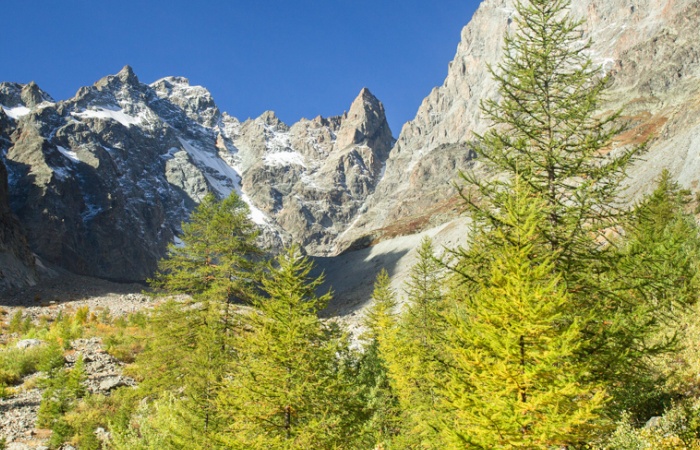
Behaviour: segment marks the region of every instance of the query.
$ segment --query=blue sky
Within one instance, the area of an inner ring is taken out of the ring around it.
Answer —
[[[168,75],[186,76],[194,84],[208,87],[221,109],[240,119],[256,117],[266,110],[274,110],[282,120],[290,124],[302,117],[338,115],[347,109],[362,87],[368,87],[385,105],[393,133],[397,137],[403,123],[413,118],[421,102],[434,86],[442,85],[460,38],[460,32],[478,6],[480,0],[268,0],[198,0],[126,0],[112,1],[78,0],[3,0],[1,8],[3,19],[0,49],[0,81],[28,82],[32,80],[58,100],[72,97],[79,87],[92,84],[103,76],[115,73],[128,63],[142,82],[149,83]]]

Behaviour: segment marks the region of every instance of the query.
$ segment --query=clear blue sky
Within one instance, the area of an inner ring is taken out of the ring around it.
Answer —
[[[127,64],[131,65],[142,82],[149,83],[168,75],[186,76],[191,83],[208,87],[221,109],[240,119],[256,117],[266,110],[274,110],[282,120],[290,124],[302,117],[341,115],[364,86],[368,87],[385,105],[392,131],[397,137],[403,123],[413,118],[420,103],[433,87],[442,84],[459,41],[461,28],[467,24],[480,0],[200,0],[196,1],[174,0],[3,0],[0,9],[3,18],[0,33],[0,81],[28,82],[32,80],[58,100],[72,97],[80,86],[90,85],[105,75],[114,74]]]

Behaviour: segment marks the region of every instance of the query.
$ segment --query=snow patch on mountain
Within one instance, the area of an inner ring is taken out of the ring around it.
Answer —
[[[241,177],[238,171],[226,163],[223,159],[219,157],[218,153],[206,150],[199,147],[199,143],[186,140],[182,138],[178,138],[182,146],[196,164],[203,172],[207,180],[220,197],[227,197],[231,192],[235,190],[242,200],[247,203],[250,209],[250,217],[257,224],[261,225],[269,223],[269,218],[259,209],[253,205],[249,197],[243,193],[241,186]]]
[[[0,105],[0,106],[8,116],[16,120],[24,116],[28,115],[31,111],[31,109],[24,106],[19,106],[10,108]]]
[[[283,151],[279,152],[269,153],[264,156],[264,161],[266,165],[275,166],[279,166],[298,165],[304,167],[306,167],[305,159],[301,154],[295,151]]]
[[[56,146],[57,150],[64,156],[73,162],[78,163],[81,161],[78,157],[77,153],[76,153],[61,146]]]
[[[127,127],[140,124],[146,120],[145,113],[141,113],[137,116],[133,116],[125,113],[123,109],[110,109],[103,107],[99,107],[94,109],[88,109],[82,112],[75,112],[71,113],[72,116],[80,118],[87,118],[108,119],[113,120]]]

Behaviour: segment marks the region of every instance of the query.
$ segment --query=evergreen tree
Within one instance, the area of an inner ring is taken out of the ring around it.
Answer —
[[[256,261],[262,252],[256,244],[256,239],[259,233],[255,226],[249,218],[249,210],[247,206],[233,191],[228,198],[220,201],[210,192],[193,212],[188,222],[183,224],[181,237],[182,245],[169,244],[167,257],[160,262],[158,272],[151,284],[169,293],[184,293],[192,295],[196,300],[213,300],[221,302],[248,302],[252,298],[259,267]]]
[[[423,448],[443,448],[444,444],[437,438],[435,426],[437,416],[441,413],[435,381],[443,371],[443,337],[446,325],[443,318],[445,303],[442,290],[445,278],[443,265],[435,258],[432,242],[429,238],[423,238],[418,249],[418,260],[411,269],[406,285],[407,304],[397,321],[391,345],[385,345],[384,350],[390,363],[390,371],[403,412],[403,445],[411,447],[416,446]]]
[[[504,225],[495,231],[483,231],[488,239],[472,241],[473,252],[490,252],[486,276],[471,290],[458,289],[454,294],[459,305],[450,315],[450,327],[447,332],[447,366],[444,379],[437,380],[449,413],[442,416],[443,428],[452,438],[454,447],[483,448],[554,448],[589,442],[604,422],[599,418],[606,401],[606,390],[589,376],[590,368],[576,356],[584,342],[581,320],[569,318],[570,297],[554,263],[556,256],[549,251],[547,236],[543,236],[540,227],[546,219],[543,201],[517,183],[498,214],[498,221]]]
[[[168,294],[185,293],[192,297],[192,301],[167,301],[155,311],[151,320],[152,337],[146,349],[137,359],[137,364],[144,379],[139,388],[144,395],[169,402],[170,408],[160,408],[160,419],[151,425],[160,437],[159,442],[165,442],[171,448],[215,448],[218,444],[217,438],[223,423],[216,405],[216,399],[226,372],[227,363],[235,356],[233,342],[240,320],[233,303],[250,302],[255,293],[260,272],[258,260],[262,251],[254,244],[258,233],[248,217],[248,208],[233,192],[230,197],[218,202],[213,195],[208,195],[191,215],[189,222],[183,225],[182,246],[170,245],[168,257],[159,264],[159,272],[151,283]],[[163,417],[166,410],[170,417]]]
[[[221,414],[225,416],[226,427],[221,439],[230,448],[267,448],[271,449],[314,448],[353,448],[354,439],[359,438],[354,392],[342,375],[340,356],[346,353],[347,342],[336,327],[322,323],[316,313],[325,306],[331,297],[330,293],[318,297],[315,292],[323,278],[309,279],[312,264],[302,255],[297,247],[292,247],[277,258],[278,267],[272,267],[262,281],[263,290],[267,296],[256,299],[255,308],[246,316],[246,327],[237,344],[237,357],[229,369],[230,373],[218,402]]]
[[[396,312],[397,304],[395,292],[390,285],[390,278],[386,270],[382,269],[377,276],[374,286],[372,298],[373,303],[367,311],[365,319],[365,324],[367,331],[364,337],[370,340],[379,341],[387,338],[396,324]]]
[[[671,180],[668,171],[664,170],[658,180],[655,190],[633,209],[630,219],[624,226],[625,236],[620,238],[620,258],[615,278],[609,279],[612,286],[618,285],[626,289],[625,302],[619,306],[619,319],[608,327],[608,334],[616,333],[622,356],[627,369],[616,376],[619,408],[629,410],[633,417],[645,420],[649,417],[660,414],[668,401],[664,396],[665,370],[654,370],[656,365],[654,355],[678,351],[680,325],[678,321],[687,308],[697,300],[698,274],[698,257],[700,253],[700,238],[694,217],[685,211],[689,202],[688,193],[681,190],[677,184]]]
[[[207,310],[196,313],[199,323],[193,331],[188,352],[185,352],[177,362],[183,375],[178,381],[181,385],[178,394],[173,398],[168,412],[172,418],[169,422],[163,422],[169,426],[166,431],[173,448],[206,449],[219,448],[218,434],[224,425],[222,417],[217,410],[216,401],[223,379],[226,375],[226,364],[234,354],[230,344],[226,342],[229,338],[224,332],[222,314],[216,304],[209,303]],[[171,392],[166,391],[166,398]],[[189,324],[194,324],[190,319]]]
[[[632,278],[639,284],[638,289],[649,297],[649,306],[673,318],[672,310],[695,302],[697,298],[697,265],[700,242],[697,225],[694,217],[685,211],[690,201],[688,192],[681,190],[677,183],[673,182],[668,171],[664,169],[658,179],[656,189],[634,209],[630,223],[626,226],[627,234],[625,253],[627,260],[634,263],[626,267],[638,275]]]
[[[617,207],[620,181],[629,162],[642,149],[638,148],[609,152],[614,137],[622,128],[616,124],[619,114],[603,115],[600,110],[607,81],[590,58],[591,42],[581,40],[581,21],[573,20],[568,14],[570,0],[530,0],[516,2],[515,33],[506,35],[502,62],[490,72],[498,84],[499,101],[489,100],[482,103],[483,114],[494,123],[487,133],[478,137],[477,151],[484,162],[494,173],[506,175],[506,182],[516,176],[529,186],[535,195],[545,200],[543,204],[548,220],[540,226],[552,250],[558,253],[556,264],[563,269],[576,269],[582,258],[590,258],[591,235],[617,223],[621,212]],[[479,179],[468,173],[465,179],[477,189],[485,201],[495,199],[504,179]],[[477,204],[473,197],[464,196],[477,217],[490,219],[498,226],[497,218],[490,214],[490,209]]]
[[[406,284],[406,292],[410,302],[403,320],[405,327],[409,329],[413,338],[425,351],[430,352],[435,349],[437,344],[434,342],[441,332],[441,313],[444,308],[442,291],[445,277],[443,264],[435,256],[431,238],[425,237],[421,241],[418,251],[418,260],[409,273],[409,278]]]

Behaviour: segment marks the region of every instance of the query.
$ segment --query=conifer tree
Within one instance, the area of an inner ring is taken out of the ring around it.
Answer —
[[[698,300],[698,257],[700,253],[700,238],[695,218],[685,211],[689,202],[687,192],[682,191],[676,183],[671,180],[669,172],[664,170],[657,181],[656,189],[634,208],[630,218],[624,225],[625,236],[620,238],[620,257],[615,278],[609,278],[609,284],[626,288],[625,302],[620,305],[620,318],[609,326],[608,332],[618,337],[620,347],[625,348],[624,363],[627,369],[616,376],[620,409],[626,409],[635,417],[643,419],[660,414],[664,406],[663,386],[665,381],[662,370],[654,370],[654,355],[677,351],[681,329],[679,319],[688,307]],[[607,361],[601,357],[602,364],[621,365]],[[602,354],[603,357],[614,357],[616,354]],[[645,374],[640,378],[635,380],[636,374]]]
[[[445,278],[443,265],[435,258],[431,239],[426,237],[422,240],[418,249],[418,260],[411,269],[406,285],[407,304],[397,321],[391,345],[385,345],[384,350],[390,363],[390,371],[403,412],[403,445],[408,447],[417,446],[421,448],[442,448],[444,445],[435,434],[436,417],[440,412],[435,380],[443,370],[443,336],[446,325],[443,316],[445,305],[442,289]]]
[[[581,258],[590,257],[590,234],[615,225],[623,211],[618,210],[619,184],[624,176],[627,165],[643,149],[633,148],[608,153],[614,137],[622,128],[617,123],[619,113],[605,115],[600,112],[607,80],[590,58],[591,41],[581,40],[581,21],[573,20],[568,14],[570,0],[530,0],[516,2],[515,32],[506,35],[502,62],[490,71],[498,85],[499,100],[488,100],[482,103],[482,112],[494,124],[487,133],[478,137],[477,151],[484,162],[493,172],[506,175],[507,180],[517,176],[539,197],[543,199],[548,220],[540,226],[552,250],[558,252],[556,264],[564,269],[574,268]],[[467,173],[464,177],[487,201],[495,198],[503,179],[479,179]],[[496,219],[472,197],[464,196],[477,217]]]
[[[639,276],[625,269],[624,240],[613,238],[627,222],[631,210],[620,204],[620,185],[628,165],[643,151],[644,147],[614,148],[613,139],[620,130],[619,113],[607,114],[601,111],[607,80],[590,58],[591,43],[581,39],[581,23],[568,16],[570,0],[530,0],[516,2],[515,31],[506,37],[503,61],[491,71],[497,83],[500,100],[485,101],[482,106],[485,116],[495,124],[487,133],[478,137],[477,150],[485,164],[496,177],[481,180],[473,174],[463,174],[471,190],[463,190],[462,194],[475,221],[474,226],[495,231],[506,226],[498,213],[508,198],[507,190],[517,181],[526,185],[535,197],[539,198],[546,220],[539,223],[539,234],[546,242],[554,268],[561,278],[569,299],[568,320],[580,322],[582,343],[577,352],[582,361],[592,362],[591,375],[609,386],[620,385],[619,373],[629,373],[628,385],[643,381],[649,375],[648,354],[670,350],[666,342],[651,348],[647,345],[658,332],[659,317],[651,304],[650,285],[640,282]],[[481,253],[463,249],[455,251],[457,262],[453,268],[464,290],[478,290],[494,260],[486,246]],[[623,401],[608,402],[612,415],[621,412]],[[479,238],[489,241],[488,234]],[[630,373],[630,365],[637,368]]]
[[[230,373],[218,402],[221,414],[225,416],[226,428],[221,437],[226,446],[233,448],[301,449],[306,448],[352,448],[359,425],[355,419],[359,406],[353,406],[355,399],[351,388],[343,377],[338,356],[346,353],[347,342],[337,328],[323,323],[317,316],[317,312],[325,306],[331,297],[330,293],[319,296],[314,292],[322,282],[322,277],[312,279],[308,276],[312,268],[310,261],[301,255],[298,247],[292,247],[277,258],[277,266],[271,267],[262,280],[263,291],[267,295],[256,299],[255,310],[247,314],[245,331],[237,342],[237,357],[229,369]]]
[[[367,328],[366,338],[371,340],[380,341],[387,338],[396,324],[396,313],[397,303],[395,293],[390,284],[390,278],[386,270],[382,269],[377,276],[374,286],[372,297],[373,303],[366,313],[365,324]]]
[[[207,196],[192,214],[188,223],[183,224],[182,246],[169,246],[169,257],[160,262],[158,274],[151,283],[168,294],[183,293],[191,295],[193,301],[168,301],[157,309],[151,320],[153,336],[137,362],[144,379],[139,389],[147,396],[159,397],[172,405],[166,410],[171,417],[163,418],[152,425],[171,448],[214,448],[223,421],[215,404],[228,363],[235,354],[233,343],[239,320],[232,303],[250,302],[254,295],[260,272],[258,260],[262,251],[254,244],[258,233],[249,218],[247,205],[233,192],[228,198],[219,201],[212,195]]]
[[[589,377],[590,368],[576,356],[584,342],[581,320],[569,317],[570,299],[562,278],[556,271],[554,261],[557,256],[549,251],[547,236],[542,236],[541,225],[547,219],[542,199],[530,194],[529,190],[516,183],[514,190],[504,202],[497,219],[504,225],[495,231],[486,230],[486,239],[472,242],[473,252],[490,252],[486,274],[472,290],[458,290],[454,293],[458,306],[450,315],[450,327],[447,332],[447,366],[444,380],[438,379],[446,406],[450,413],[442,416],[443,428],[451,437],[455,448],[557,448],[589,442],[604,422],[600,418],[606,399],[605,388]]]
[[[376,279],[372,296],[373,302],[366,314],[364,324],[367,330],[362,337],[365,341],[364,351],[360,359],[357,383],[363,388],[361,401],[365,406],[367,417],[364,425],[366,432],[370,433],[372,442],[377,445],[385,446],[396,440],[401,431],[401,413],[397,396],[392,385],[392,379],[389,372],[388,363],[385,358],[391,358],[395,343],[395,335],[397,323],[396,312],[397,303],[395,297],[395,293],[390,285],[390,279],[386,270],[382,269]]]
[[[432,241],[429,237],[424,237],[421,241],[418,251],[418,260],[411,269],[406,286],[406,292],[410,302],[403,320],[405,326],[411,330],[411,335],[418,341],[419,345],[428,351],[436,346],[434,341],[440,333],[441,324],[440,323],[441,313],[443,309],[443,284],[445,279],[444,266],[435,256]]]
[[[259,232],[249,218],[249,208],[233,191],[230,196],[220,201],[210,192],[193,212],[188,222],[183,224],[182,245],[169,244],[167,257],[160,262],[158,272],[151,284],[169,293],[184,293],[192,295],[197,300],[209,299],[221,302],[248,302],[253,295],[259,265],[255,261],[263,253],[255,243]]]
[[[700,242],[697,225],[693,216],[685,211],[689,202],[689,193],[681,190],[678,184],[672,181],[668,170],[663,170],[658,179],[656,189],[634,209],[630,223],[626,226],[627,234],[625,253],[628,262],[635,262],[625,266],[638,275],[633,278],[639,283],[639,287],[650,299],[650,306],[668,315],[671,309],[694,303],[697,298],[697,265]]]

